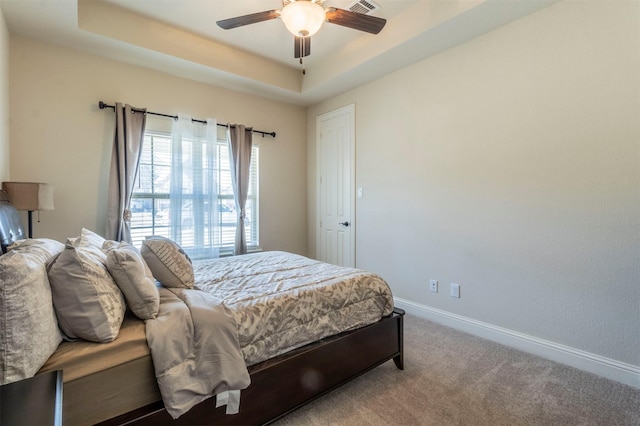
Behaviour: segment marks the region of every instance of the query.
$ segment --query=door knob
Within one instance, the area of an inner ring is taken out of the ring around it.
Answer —
[[[349,222],[347,221],[340,223],[339,224],[344,226],[347,227],[349,226]]]

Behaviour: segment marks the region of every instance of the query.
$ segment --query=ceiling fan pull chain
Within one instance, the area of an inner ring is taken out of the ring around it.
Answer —
[[[302,74],[305,75],[306,71],[304,67],[303,60],[304,56],[306,56],[305,41],[304,37],[298,37],[297,39],[299,43],[300,59],[299,57],[301,68],[302,66]]]

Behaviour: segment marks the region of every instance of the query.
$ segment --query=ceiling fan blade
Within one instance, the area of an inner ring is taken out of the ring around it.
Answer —
[[[226,30],[260,22],[274,19],[279,18],[280,14],[280,10],[272,10],[268,11],[260,12],[236,17],[218,21],[216,22],[218,26]]]
[[[342,9],[334,8],[328,8],[326,12],[326,21],[335,24],[354,29],[367,32],[373,34],[378,34],[386,24],[386,19],[354,12]]]
[[[310,55],[310,43],[311,37],[294,37],[294,58],[299,58],[304,57]]]

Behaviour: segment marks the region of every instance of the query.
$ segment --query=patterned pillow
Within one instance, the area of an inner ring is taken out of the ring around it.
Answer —
[[[149,268],[138,250],[133,246],[125,242],[106,241],[103,245],[103,249],[107,254],[106,263],[108,270],[118,286],[123,293],[128,306],[137,317],[144,320],[156,318],[159,310],[159,293],[152,274]]]
[[[65,248],[61,242],[45,239],[28,239],[13,245],[7,254],[0,256],[0,327],[3,331],[0,337],[0,384],[10,383],[33,376],[54,352],[62,340],[52,303],[52,297],[46,270],[46,263]]]
[[[164,287],[193,288],[194,284],[194,276],[193,267],[190,258],[178,244],[167,238],[156,236],[148,237],[142,242],[141,253],[154,276]]]
[[[118,336],[126,308],[124,297],[108,271],[106,265],[106,255],[101,249],[102,244],[96,233],[83,229],[82,234],[71,244],[67,243],[65,249],[52,261],[47,269],[52,291],[53,303],[60,327],[67,337],[71,339],[78,338],[96,342],[111,342]]]

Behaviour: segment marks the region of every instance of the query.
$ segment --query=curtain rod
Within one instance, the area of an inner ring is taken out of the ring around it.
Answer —
[[[142,112],[153,115],[166,117],[169,118],[178,119],[178,116],[166,114],[147,111],[139,110],[141,109],[132,108],[132,110],[138,112]],[[257,130],[252,130],[253,133],[257,133],[262,135],[263,138],[266,135],[276,138],[276,132],[269,132]],[[109,108],[115,110],[115,105],[109,105],[102,101],[99,101],[98,105],[100,109]],[[193,122],[205,123],[206,124],[205,120],[192,119]],[[217,125],[223,127],[229,127],[225,124],[218,123]],[[234,125],[230,127],[235,127]]]

